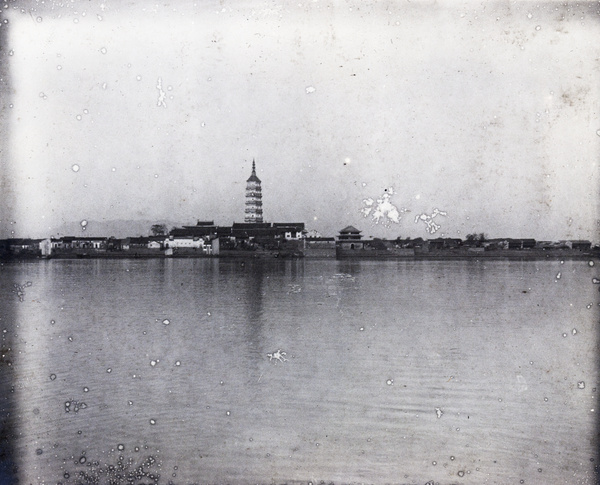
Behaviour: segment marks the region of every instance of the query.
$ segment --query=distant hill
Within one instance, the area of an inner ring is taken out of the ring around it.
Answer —
[[[176,226],[180,226],[184,224],[193,224],[194,222],[190,221],[172,222],[174,221],[155,220],[151,221],[147,220],[119,220],[99,221],[87,220],[86,230],[82,230],[82,226],[80,222],[68,222],[52,229],[47,235],[54,237],[58,235],[65,236],[77,236],[85,234],[87,236],[101,236],[121,238],[132,236],[146,236],[151,234],[150,228],[154,224],[165,224],[169,230]]]

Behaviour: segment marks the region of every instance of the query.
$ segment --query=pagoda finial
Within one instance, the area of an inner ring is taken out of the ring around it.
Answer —
[[[256,174],[255,165],[255,159],[253,159],[252,168],[252,174],[256,175],[254,174]]]

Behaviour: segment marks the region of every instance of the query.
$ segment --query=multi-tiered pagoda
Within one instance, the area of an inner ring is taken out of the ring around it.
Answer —
[[[245,218],[244,219],[245,223],[263,223],[262,197],[261,180],[256,176],[255,161],[253,160],[251,176],[247,179],[246,196]]]

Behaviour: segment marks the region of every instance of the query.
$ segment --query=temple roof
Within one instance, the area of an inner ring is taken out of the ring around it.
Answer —
[[[358,234],[362,231],[359,230],[353,226],[350,225],[345,228],[339,231],[341,235],[342,234]]]

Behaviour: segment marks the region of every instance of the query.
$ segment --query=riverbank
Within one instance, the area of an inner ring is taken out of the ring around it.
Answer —
[[[15,261],[57,259],[81,260],[86,259],[186,259],[201,258],[234,259],[302,259],[375,260],[594,260],[600,258],[600,253],[596,251],[587,251],[563,249],[548,250],[542,249],[525,249],[518,250],[507,249],[503,250],[476,251],[464,250],[447,250],[398,252],[378,250],[357,250],[317,252],[303,251],[255,250],[251,251],[239,250],[222,250],[219,255],[209,255],[202,252],[190,250],[184,251],[178,251],[168,255],[161,250],[121,251],[104,251],[98,250],[58,252],[48,256],[43,256],[33,253],[7,254],[0,255],[0,261],[4,262]]]

